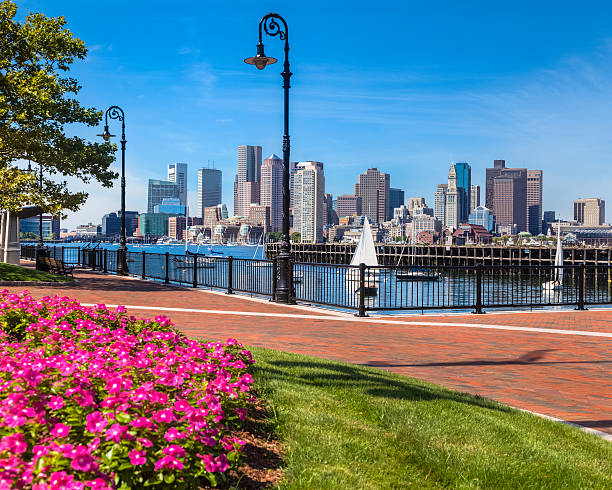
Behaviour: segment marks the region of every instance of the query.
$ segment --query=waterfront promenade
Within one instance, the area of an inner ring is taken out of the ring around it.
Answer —
[[[273,304],[264,299],[254,299],[205,290],[174,287],[132,278],[124,278],[82,271],[74,274],[79,284],[27,288],[36,297],[58,294],[73,297],[86,304],[126,305],[130,314],[137,316],[167,315],[187,335],[209,339],[236,338],[243,343],[375,367],[426,380],[454,389],[492,398],[515,407],[550,416],[612,434],[612,310],[495,313],[477,316],[471,314],[378,316],[365,318],[318,308],[294,307]],[[16,291],[24,288],[7,288]]]

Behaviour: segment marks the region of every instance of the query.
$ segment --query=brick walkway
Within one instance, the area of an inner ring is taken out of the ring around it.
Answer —
[[[492,398],[510,405],[612,433],[612,311],[596,310],[582,312],[562,311],[468,315],[375,317],[366,319],[321,310],[288,307],[224,294],[166,286],[144,281],[78,272],[79,285],[29,289],[35,297],[58,294],[74,297],[85,303],[121,304],[140,307],[129,310],[136,316],[168,315],[187,335],[213,339],[234,337],[247,344],[372,366],[430,381],[454,389]],[[207,311],[168,311],[167,308],[201,310]],[[528,327],[526,331],[512,329]]]

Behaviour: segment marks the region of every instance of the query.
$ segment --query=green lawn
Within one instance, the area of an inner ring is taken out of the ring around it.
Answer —
[[[259,348],[251,348],[256,360],[255,381],[260,395],[270,402],[270,422],[285,448],[284,460],[286,476],[280,488],[418,488],[441,487],[458,488],[612,488],[612,444],[567,425],[553,422],[512,409],[488,400],[447,390],[441,387],[379,370]]]
[[[18,281],[41,282],[59,282],[72,281],[72,278],[35,270],[28,268],[0,262],[0,281]]]

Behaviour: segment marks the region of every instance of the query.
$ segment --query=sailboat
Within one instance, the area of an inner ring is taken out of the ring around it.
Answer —
[[[552,281],[545,282],[542,286],[543,289],[549,291],[557,291],[562,289],[563,273],[563,258],[562,243],[560,233],[560,223],[558,224],[557,243],[556,252],[554,266],[554,280]]]
[[[371,229],[368,219],[365,217],[362,231],[360,239],[350,264],[352,266],[358,266],[362,263],[370,267],[378,267],[378,263],[376,251],[372,236]],[[379,280],[374,270],[366,271],[364,290],[362,294],[371,296],[376,295],[378,289],[376,285]],[[354,282],[359,282],[359,271],[355,269],[349,270],[349,281]],[[357,288],[356,293],[361,294],[361,288]]]
[[[412,228],[412,234],[411,241],[412,245],[411,254],[411,262],[409,270],[396,272],[396,280],[401,281],[435,281],[439,279],[439,274],[423,269],[416,268],[414,265],[415,247],[416,240],[415,237],[415,227],[413,221]],[[398,262],[398,266],[401,259],[401,254]]]

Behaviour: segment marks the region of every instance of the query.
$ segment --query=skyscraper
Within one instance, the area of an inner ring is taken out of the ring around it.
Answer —
[[[298,163],[297,170],[294,179],[294,188],[295,192],[294,201],[294,220],[293,231],[301,233],[301,241],[313,243],[322,241],[325,209],[324,202],[324,193],[325,182],[323,170],[323,163],[310,161]]]
[[[400,189],[394,188],[389,188],[389,208],[387,212],[387,219],[393,218],[393,209],[398,208],[405,203],[404,191]]]
[[[154,211],[155,205],[162,204],[163,198],[179,198],[179,185],[173,182],[154,179],[149,179],[148,186],[147,213],[153,213]]]
[[[204,168],[200,168],[198,171],[198,204],[197,213],[198,217],[204,217],[204,208],[220,205],[222,201],[222,171],[218,169]]]
[[[440,221],[444,224],[446,219],[446,196],[448,188],[448,184],[439,184],[436,191],[435,195],[434,210],[434,217]]]
[[[504,168],[493,180],[494,182],[493,193],[494,197],[493,204],[493,211],[496,217],[497,226],[503,225],[508,226],[516,225],[516,232],[527,231],[527,169],[523,168],[515,169],[508,169]]]
[[[448,177],[448,182],[446,192],[446,202],[444,227],[456,229],[461,222],[461,211],[462,189],[457,187],[457,176],[455,164],[451,164]]]
[[[494,168],[486,168],[486,177],[485,200],[485,207],[491,210],[494,210],[493,206],[494,196],[494,178],[501,174],[502,170],[505,169],[506,160],[494,160]]]
[[[586,198],[582,199],[574,200],[574,219],[580,224],[590,226],[598,226],[604,224],[605,220],[605,201],[598,198]]]
[[[480,186],[478,185],[471,185],[470,192],[470,214],[476,207],[480,206]]]
[[[172,182],[177,184],[179,189],[179,196],[180,202],[183,206],[187,206],[187,163],[176,163],[174,164],[168,164],[168,181]]]
[[[458,223],[465,223],[468,221],[470,210],[471,186],[471,168],[469,164],[465,162],[458,162],[453,164],[455,168],[456,177],[458,216]]]
[[[260,176],[262,161],[262,146],[257,146],[242,145],[238,147],[238,172],[234,186],[234,214],[248,217],[250,205],[259,203],[260,195]]]
[[[539,235],[542,231],[542,201],[543,179],[543,174],[542,170],[527,170],[527,201],[526,205],[527,209],[527,230],[533,235]]]
[[[364,173],[359,175],[358,181],[355,185],[355,196],[361,197],[362,207],[362,214],[366,216],[374,224],[382,223],[387,220],[388,216],[389,184],[390,179],[389,174],[381,173],[375,168],[370,168]]]
[[[260,197],[261,205],[266,206],[270,208],[270,231],[275,232],[282,231],[283,203],[283,173],[284,169],[282,159],[273,154],[264,160],[261,170]]]
[[[350,195],[342,195],[337,197],[337,213],[339,217],[362,215],[362,202],[360,196]]]

